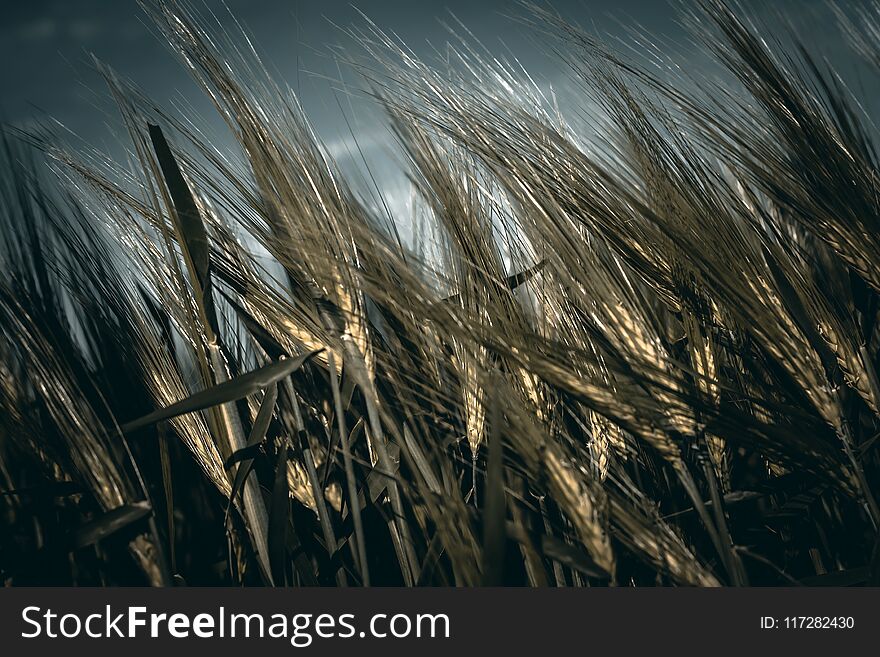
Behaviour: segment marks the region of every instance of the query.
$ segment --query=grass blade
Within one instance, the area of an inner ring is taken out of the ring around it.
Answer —
[[[131,433],[141,428],[185,414],[202,410],[241,399],[262,390],[295,372],[305,363],[323,350],[317,350],[295,358],[282,360],[238,376],[199,392],[181,401],[125,424],[121,426],[122,433]]]

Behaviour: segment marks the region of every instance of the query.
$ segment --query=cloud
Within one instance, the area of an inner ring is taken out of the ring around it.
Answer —
[[[42,19],[21,25],[18,30],[18,34],[21,39],[25,41],[44,41],[52,38],[58,33],[58,25],[57,21],[50,19]]]
[[[96,21],[82,20],[73,20],[67,26],[67,32],[72,39],[79,40],[86,40],[96,37],[101,31],[101,27]]]
[[[42,19],[26,22],[15,28],[16,35],[22,42],[39,43],[51,40],[59,37],[68,38],[76,42],[92,40],[104,32],[101,25],[98,21],[83,19],[76,19],[68,22],[60,21],[56,19],[42,18]]]
[[[344,136],[338,137],[325,141],[324,145],[329,155],[334,159],[338,161],[347,159],[360,160],[358,149],[363,153],[373,152],[379,149],[383,146],[382,137],[387,138],[387,134],[377,130],[370,130],[357,135],[356,139],[349,134]]]

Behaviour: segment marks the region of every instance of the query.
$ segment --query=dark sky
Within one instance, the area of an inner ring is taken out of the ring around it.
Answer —
[[[5,4],[0,35],[4,97],[2,108],[8,120],[19,122],[45,111],[88,139],[101,135],[100,123],[91,106],[94,100],[92,91],[102,86],[86,65],[88,53],[93,53],[162,102],[179,94],[194,99],[193,86],[181,66],[151,32],[136,0],[0,0]],[[336,64],[327,54],[327,43],[347,43],[339,27],[362,21],[352,3],[386,30],[396,32],[418,53],[428,53],[430,44],[439,45],[449,37],[441,23],[452,13],[492,49],[510,48],[538,76],[547,73],[547,62],[540,57],[532,41],[523,35],[524,30],[505,15],[521,11],[512,0],[368,0],[353,3],[348,0],[225,0],[228,7],[253,35],[267,59],[292,86],[299,86],[301,97],[321,133],[330,140],[338,113],[329,82],[319,76],[337,76]],[[673,14],[663,0],[587,0],[583,2],[553,2],[555,6],[574,19],[614,30],[610,14],[631,23],[634,18],[653,31],[676,31]],[[208,0],[205,4],[222,16],[222,1]]]
[[[176,59],[152,34],[136,0],[2,0],[0,16],[0,79],[3,91],[0,109],[5,120],[24,125],[41,115],[53,116],[89,142],[112,152],[119,149],[106,125],[113,119],[101,97],[102,84],[86,63],[92,52],[163,104],[181,97],[192,103],[210,124],[220,125]],[[250,31],[268,63],[299,92],[304,105],[320,136],[339,159],[345,159],[349,137],[331,83],[321,76],[338,77],[336,63],[327,53],[327,43],[348,43],[338,27],[362,21],[349,0],[225,0],[230,10]],[[418,54],[427,54],[449,38],[440,21],[449,19],[450,12],[470,28],[486,47],[501,54],[514,53],[538,82],[564,88],[566,81],[562,68],[547,57],[524,29],[507,16],[522,11],[513,0],[354,0],[355,5],[386,31],[398,33]],[[614,35],[623,35],[626,28],[638,25],[652,34],[675,43],[687,59],[689,51],[674,9],[664,0],[551,0],[550,4],[571,20]],[[777,12],[792,19],[807,43],[850,67],[841,37],[831,23],[825,0],[744,0],[748,9],[762,16]],[[369,159],[379,159],[378,169],[387,171],[387,158],[380,153],[387,141],[379,122],[363,104],[349,105],[345,99],[342,106],[354,115],[355,132]],[[223,15],[223,2],[204,0],[206,5]],[[690,64],[699,68],[702,60],[691,57]],[[844,1],[848,7],[862,0]]]

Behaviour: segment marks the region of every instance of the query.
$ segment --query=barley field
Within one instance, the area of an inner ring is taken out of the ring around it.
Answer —
[[[175,0],[145,0],[143,14],[198,84],[234,137],[234,148],[219,147],[187,114],[155,103],[106,63],[94,60],[125,127],[123,160],[69,142],[50,126],[3,129],[0,200],[0,577],[5,585],[480,586],[767,586],[880,584],[880,449],[880,334],[880,176],[877,129],[859,91],[794,32],[773,31],[727,0],[704,0],[679,7],[682,20],[720,75],[699,77],[641,33],[624,45],[568,22],[547,5],[522,4],[513,19],[539,37],[577,87],[582,116],[567,116],[515,61],[491,57],[460,28],[446,51],[449,66],[426,61],[368,17],[345,30],[351,46],[344,59],[383,114],[414,193],[411,216],[391,216],[357,192],[314,130],[289,81],[277,77],[244,32],[219,28],[199,5]],[[880,4],[867,3],[855,14],[837,9],[837,25],[855,55],[880,76]],[[414,226],[412,239],[400,238],[398,225]]]

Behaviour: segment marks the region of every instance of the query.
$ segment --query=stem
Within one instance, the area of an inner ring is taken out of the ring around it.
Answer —
[[[268,558],[268,515],[264,501],[255,478],[248,478],[244,485],[242,497],[245,515],[253,538],[258,559],[268,580],[272,583],[271,569]],[[246,440],[234,402],[226,402],[220,407],[223,426],[233,453],[246,447]],[[221,383],[229,380],[219,344],[209,344],[209,352],[216,382]]]
[[[364,587],[370,586],[369,574],[366,553],[366,547],[353,464],[336,371],[335,359],[332,350],[328,350],[328,359],[331,385],[340,436],[340,443],[343,456],[349,506],[349,510],[352,515],[356,541],[356,558]]]
[[[317,471],[313,454],[309,442],[297,399],[288,379],[285,379],[285,385],[290,396],[304,462],[311,486],[329,558],[332,559],[337,550],[337,542],[321,484]],[[347,579],[343,569],[339,568],[336,573],[337,584],[342,587],[348,586]],[[328,453],[327,458],[331,458]]]

